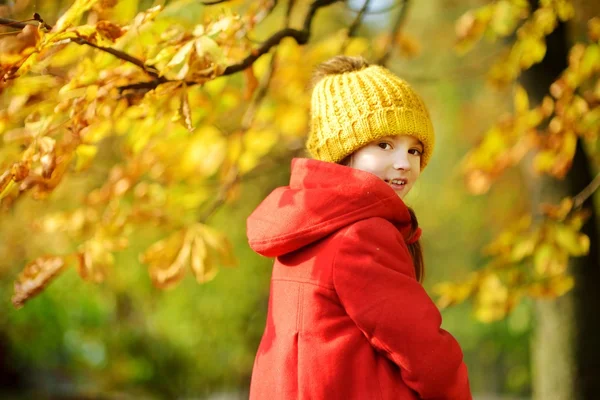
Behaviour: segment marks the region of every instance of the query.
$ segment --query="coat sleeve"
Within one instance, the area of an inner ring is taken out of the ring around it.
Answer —
[[[354,223],[343,234],[333,264],[333,280],[336,291],[345,310],[374,347],[385,354],[400,367],[403,381],[423,399],[471,400],[466,366],[463,361],[463,354],[457,341],[447,332],[441,328],[441,316],[437,308],[415,277],[414,267],[407,248],[399,232],[389,221],[379,218],[373,218]]]

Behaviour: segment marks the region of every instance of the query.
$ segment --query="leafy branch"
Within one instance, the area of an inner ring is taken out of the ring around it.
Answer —
[[[342,0],[315,0],[311,5],[305,18],[302,30],[295,29],[287,27],[275,33],[264,42],[259,48],[254,50],[245,58],[241,62],[227,66],[224,70],[221,76],[231,75],[247,68],[255,62],[259,58],[281,42],[284,38],[289,37],[295,39],[298,44],[302,45],[307,43],[310,37],[312,21],[318,9],[333,4]],[[161,84],[169,81],[165,79],[155,79],[154,81],[137,83],[120,87],[120,91],[131,90],[150,90],[154,89]],[[191,81],[185,83],[189,86],[197,84],[198,82]]]
[[[97,45],[81,37],[69,39],[69,40],[74,43],[81,45],[87,45],[94,48],[112,55],[122,60],[133,64],[140,68],[161,83],[166,82],[166,79],[160,77],[157,71],[152,67],[149,68],[143,61],[131,55],[117,49]],[[5,25],[17,28],[22,29],[29,25],[35,25],[27,22],[32,21],[36,21],[46,29],[48,30],[52,30],[53,26],[46,24],[39,14],[35,13],[33,18],[29,20],[21,21],[3,18],[0,18],[0,25]]]

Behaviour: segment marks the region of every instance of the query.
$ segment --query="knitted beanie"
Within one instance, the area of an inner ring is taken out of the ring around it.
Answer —
[[[421,156],[421,169],[425,168],[431,156],[434,146],[434,133],[429,114],[423,101],[407,83],[382,66],[364,64],[363,69],[346,71],[336,74],[327,75],[317,82],[312,92],[311,109],[311,125],[306,147],[314,159],[331,162],[339,162],[363,146],[381,137],[403,134],[410,135],[416,138],[422,143],[424,150]]]

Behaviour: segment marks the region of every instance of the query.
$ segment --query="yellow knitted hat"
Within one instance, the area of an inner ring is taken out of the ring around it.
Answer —
[[[338,162],[365,145],[381,137],[400,134],[410,135],[418,139],[423,145],[424,149],[421,159],[421,169],[425,168],[431,156],[434,146],[434,132],[429,114],[423,101],[407,83],[382,66],[366,65],[361,69],[327,75],[317,82],[312,92],[311,111],[311,125],[306,147],[313,157],[323,161]]]

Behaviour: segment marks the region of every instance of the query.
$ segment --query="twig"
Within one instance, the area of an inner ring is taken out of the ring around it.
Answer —
[[[22,29],[26,27],[28,25],[36,25],[25,22],[28,21],[34,21],[34,19],[27,20],[23,21],[18,21],[10,19],[4,18],[0,18],[0,25],[3,25],[17,28]]]
[[[371,0],[365,0],[365,2],[352,23],[348,29],[347,35],[342,45],[340,52],[344,54],[350,42],[350,40],[355,34],[362,21],[362,19],[368,7]]]
[[[582,207],[583,203],[600,187],[600,173],[579,193],[573,197],[573,208],[577,209],[578,208]]]
[[[202,4],[207,6],[214,5],[215,5],[229,1],[230,0],[215,0],[211,1],[203,1]]]
[[[398,7],[404,2],[403,0],[399,0],[398,2],[387,7],[384,7],[378,10],[372,10],[365,12],[365,14],[370,15],[384,14],[389,12]],[[350,7],[347,7],[348,10],[355,13],[359,13],[361,11]]]
[[[82,38],[71,39],[72,42],[82,45],[87,45],[105,52],[110,54],[118,58],[131,63],[137,66],[145,71],[149,75],[156,79],[158,81],[162,83],[166,82],[165,78],[159,76],[158,71],[151,67],[149,68],[143,61],[124,52],[108,47],[99,46]]]
[[[391,37],[389,42],[384,53],[378,61],[378,64],[385,65],[388,61],[391,55],[392,51],[396,45],[398,34],[403,26],[408,12],[409,4],[410,0],[403,0],[402,7],[394,24],[393,28],[391,32]]]
[[[311,26],[312,22],[317,10],[322,7],[332,4],[342,0],[315,0],[311,5],[305,19],[303,29],[299,30],[290,28],[285,28],[273,34],[270,38],[265,41],[261,47],[251,52],[252,53],[239,63],[226,67],[222,75],[229,75],[244,70],[256,61],[261,56],[269,51],[273,47],[279,44],[283,38],[290,37],[294,38],[298,44],[302,45],[307,43],[309,39]]]
[[[52,26],[46,23],[42,18],[38,12],[34,13],[33,19],[41,24],[44,28],[48,30],[52,30]]]

